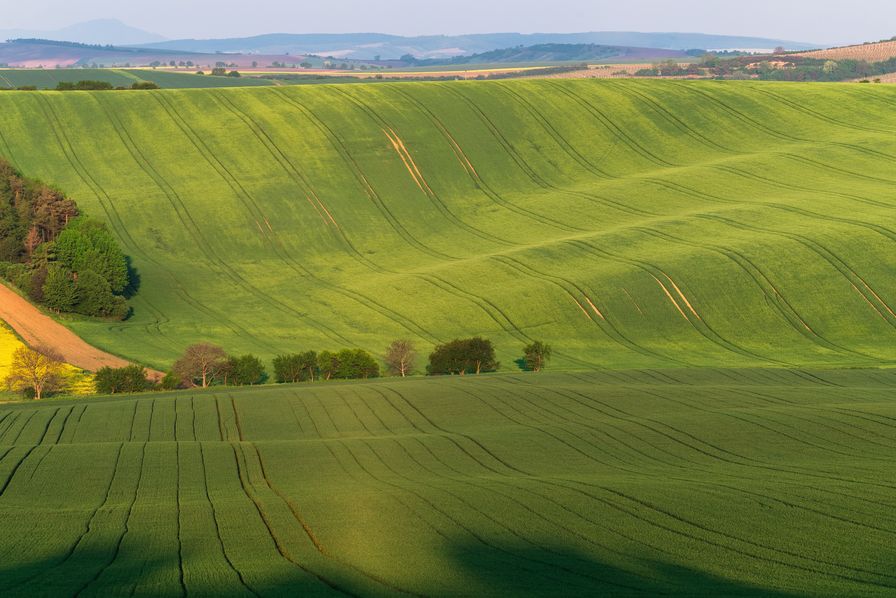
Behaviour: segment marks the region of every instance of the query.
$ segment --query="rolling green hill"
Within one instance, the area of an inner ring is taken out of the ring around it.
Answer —
[[[892,466],[896,453],[894,372],[841,371],[819,372],[756,369],[748,371],[688,371],[523,375],[234,389],[221,392],[65,401],[0,407],[0,591],[5,596],[207,596],[386,595],[891,596],[896,589]]]
[[[53,89],[61,82],[75,82],[83,80],[105,81],[116,87],[130,87],[134,82],[151,81],[163,88],[212,88],[274,85],[272,81],[266,79],[251,77],[236,78],[206,75],[198,75],[194,73],[144,69],[117,69],[99,68],[97,69],[0,69],[0,89],[13,89],[25,86],[33,86],[39,89]]]
[[[542,339],[556,347],[554,367],[827,366],[892,364],[896,358],[896,176],[892,167],[896,154],[896,89],[885,86],[686,82],[532,80],[511,82],[431,83],[115,93],[0,93],[0,151],[25,173],[64,188],[88,213],[107,220],[131,256],[143,282],[130,320],[119,324],[74,320],[73,329],[104,349],[163,368],[191,341],[212,340],[235,352],[253,352],[267,358],[290,349],[358,346],[380,353],[391,339],[410,336],[426,352],[435,342],[480,333],[493,339],[507,369],[529,339]]]

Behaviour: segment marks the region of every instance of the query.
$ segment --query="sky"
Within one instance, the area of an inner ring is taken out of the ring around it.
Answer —
[[[0,0],[0,29],[54,29],[96,18],[118,18],[127,24],[172,38],[233,37],[275,32],[298,33],[377,32],[405,35],[499,32],[668,31],[744,35],[829,44],[879,40],[896,35],[896,0],[850,0],[845,2],[828,0],[746,0],[739,2],[720,0],[444,0],[436,2],[421,0],[332,0],[328,2],[300,0],[153,0],[144,3],[131,0],[38,0],[26,3],[19,0]]]

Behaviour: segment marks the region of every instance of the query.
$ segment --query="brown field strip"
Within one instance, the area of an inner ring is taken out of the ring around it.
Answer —
[[[131,364],[127,360],[108,353],[88,344],[69,329],[41,312],[26,300],[4,285],[0,284],[0,317],[30,346],[45,346],[50,347],[62,354],[66,362],[89,371],[96,371],[102,367],[121,367]],[[153,379],[160,379],[164,373],[154,370],[146,370]]]

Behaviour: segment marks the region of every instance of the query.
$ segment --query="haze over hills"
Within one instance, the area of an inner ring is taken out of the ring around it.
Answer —
[[[53,30],[0,29],[0,40],[24,38],[36,38],[92,44],[135,45],[164,41],[166,37],[160,35],[129,26],[116,19],[96,19]]]
[[[331,55],[336,57],[357,59],[394,58],[409,54],[419,58],[451,57],[486,52],[501,48],[542,44],[591,44],[665,49],[669,50],[706,49],[773,48],[782,46],[790,50],[810,50],[824,45],[764,38],[686,33],[595,32],[578,33],[539,33],[531,34],[511,33],[423,36],[407,37],[377,33],[318,34],[296,34],[276,33],[243,38],[193,39],[173,40],[149,44],[145,47],[198,52],[228,52],[273,54],[296,53]]]

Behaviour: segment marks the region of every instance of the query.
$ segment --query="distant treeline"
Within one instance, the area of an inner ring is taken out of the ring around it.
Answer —
[[[135,280],[130,269],[128,260],[105,225],[80,215],[77,204],[61,192],[35,180],[24,177],[7,162],[0,158],[0,277],[17,287],[37,303],[57,312],[72,312],[90,316],[125,318],[129,311],[124,295],[135,290]]]
[[[130,87],[114,86],[109,82],[97,80],[81,80],[76,82],[71,82],[63,81],[58,83],[54,89],[56,91],[95,91],[118,90],[141,90],[160,89],[156,83],[149,81],[144,81],[134,82]],[[0,90],[14,91],[38,91],[37,86],[31,85],[26,85],[15,88],[0,88]]]
[[[49,46],[90,49],[105,51],[111,51],[125,53],[144,54],[149,51],[144,48],[135,48],[110,45],[96,44],[89,44],[76,42],[53,40],[38,38],[19,38],[8,40],[8,43],[19,44],[25,44]],[[153,48],[151,52],[155,54],[185,55],[190,54],[195,54],[194,52]]]
[[[836,60],[811,58],[780,53],[768,55],[746,55],[730,58],[715,54],[706,54],[699,64],[680,65],[675,59],[654,64],[635,73],[637,76],[654,77],[702,76],[719,79],[754,79],[774,81],[813,82],[835,82],[862,79],[870,80],[881,75],[896,72],[896,57],[877,62],[849,59]]]
[[[626,48],[594,44],[539,44],[530,46],[520,46],[493,50],[486,52],[464,56],[459,56],[448,58],[424,59],[418,59],[408,53],[399,59],[403,62],[417,66],[461,65],[501,63],[591,61],[606,59],[626,54]]]

